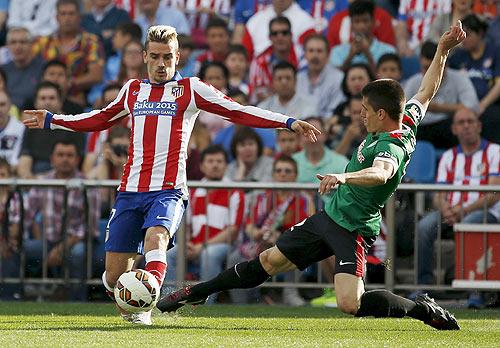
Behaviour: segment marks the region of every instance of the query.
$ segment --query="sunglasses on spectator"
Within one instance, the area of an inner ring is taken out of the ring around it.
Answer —
[[[289,168],[276,168],[275,167],[274,172],[279,174],[280,173],[291,174],[295,172],[291,169]]]
[[[279,30],[275,31],[271,31],[270,33],[270,36],[279,36],[277,35],[287,36],[291,34],[291,31],[289,30]]]

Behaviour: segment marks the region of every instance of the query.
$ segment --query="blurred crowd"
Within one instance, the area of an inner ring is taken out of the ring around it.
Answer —
[[[123,84],[130,79],[148,79],[143,60],[143,45],[148,26],[173,25],[179,34],[180,58],[178,70],[183,77],[198,77],[242,104],[250,104],[312,122],[322,133],[317,143],[306,142],[287,130],[254,129],[236,125],[208,112],[200,112],[190,141],[187,174],[189,180],[316,183],[316,173],[343,172],[348,160],[367,134],[361,118],[363,86],[376,78],[390,78],[401,82],[408,97],[416,93],[421,80],[435,54],[439,37],[453,23],[461,19],[468,38],[452,53],[441,86],[416,136],[437,153],[429,162],[440,163],[431,175],[439,182],[459,185],[496,183],[499,174],[500,110],[500,17],[498,1],[488,0],[177,0],[0,0],[0,178],[119,179],[127,158],[131,121],[127,119],[105,131],[85,134],[62,131],[27,130],[21,122],[27,109],[46,109],[54,113],[75,114],[105,107],[117,97]],[[34,189],[22,193],[0,188],[2,276],[19,277],[21,244],[26,252],[27,274],[40,275],[42,256],[52,275],[61,275],[61,265],[68,254],[70,277],[84,277],[85,235],[94,236],[96,266],[102,259],[102,245],[106,219],[113,204],[115,192],[109,189],[89,190],[85,198],[80,190],[71,190],[67,198],[60,189]],[[226,264],[251,258],[274,242],[279,234],[323,206],[320,198],[308,193],[281,191],[266,192],[192,189],[188,221],[189,238],[186,251],[193,279],[207,279],[219,273]],[[449,227],[460,220],[498,222],[500,207],[494,195],[442,195],[434,200],[435,213],[419,224],[418,233],[424,233],[418,251],[425,260],[432,260],[432,246],[438,224]],[[383,281],[384,232],[372,251],[371,268],[374,281]],[[306,302],[294,289],[284,288],[284,303],[299,305]],[[176,249],[169,252],[168,280],[175,280]],[[19,287],[6,284],[1,294],[4,298],[19,297]],[[421,265],[420,283],[433,283],[432,269]],[[243,302],[255,294],[234,292],[234,301]],[[63,201],[68,200],[68,222],[62,222]],[[71,291],[72,299],[86,299],[86,291]],[[487,218],[477,212],[485,205],[489,208]],[[296,275],[289,274],[283,280],[292,281]],[[327,259],[322,269],[332,267]]]

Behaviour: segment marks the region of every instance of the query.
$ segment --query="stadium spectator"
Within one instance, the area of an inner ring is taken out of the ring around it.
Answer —
[[[242,91],[245,95],[249,95],[250,91],[248,75],[249,62],[248,61],[248,56],[244,46],[240,45],[230,45],[229,49],[224,62],[228,69],[229,75],[229,80],[228,82],[230,90],[238,90]]]
[[[271,0],[236,0],[234,6],[234,16],[235,24],[233,32],[232,41],[235,44],[240,44],[242,41],[245,29],[245,25],[254,14],[264,9],[273,2]],[[323,32],[326,28],[331,18],[339,9],[339,4],[344,1],[324,0],[298,0],[297,3],[300,7],[312,16],[315,22],[315,28],[317,32]]]
[[[269,21],[269,37],[272,45],[251,61],[249,74],[250,86],[252,93],[250,99],[252,103],[256,103],[260,102],[272,94],[272,79],[274,66],[281,62],[288,62],[297,68],[299,63],[299,55],[298,48],[293,43],[291,33],[291,24],[288,18],[283,16],[279,16]]]
[[[389,53],[381,56],[377,63],[376,74],[378,79],[389,78],[401,82],[402,78],[402,66],[400,57],[394,53]]]
[[[39,129],[27,129],[24,135],[17,171],[18,176],[22,178],[33,178],[38,174],[51,170],[50,154],[55,143],[59,141],[70,141],[76,144],[78,148],[78,152],[82,153],[84,146],[84,135],[80,133],[76,133],[63,130],[59,130],[49,133]],[[62,112],[62,93],[59,87],[53,83],[45,81],[39,84],[36,89],[34,107],[38,109],[45,109],[57,114]]]
[[[307,62],[307,68],[299,71],[297,74],[297,84],[296,89],[298,94],[308,99],[310,103],[316,107],[314,114],[324,117],[330,116],[334,110],[343,100],[343,95],[340,88],[344,75],[344,73],[328,64],[329,49],[328,42],[324,36],[318,34],[314,34],[307,37],[304,43],[304,55]]]
[[[8,13],[7,26],[9,29],[15,27],[24,27],[28,29],[33,37],[41,35],[45,36],[53,34],[57,29],[57,22],[54,13],[55,13],[57,0],[46,0],[42,1],[38,0],[27,0],[17,1],[10,1]]]
[[[303,150],[293,155],[293,159],[297,162],[298,170],[297,182],[308,183],[310,182],[317,183],[316,173],[343,173],[348,162],[347,158],[326,147],[325,144],[327,138],[325,133],[324,120],[319,117],[311,117],[306,119],[309,122],[322,132],[315,143],[308,142],[303,138],[301,138],[301,143]]]
[[[239,190],[217,189],[208,190],[203,188],[190,189],[190,205],[187,212],[190,235],[186,250],[187,258],[191,264],[197,264],[201,281],[210,279],[222,270],[243,222],[245,207],[244,193]],[[223,148],[218,145],[211,145],[204,150],[201,155],[201,170],[204,175],[203,181],[207,182],[214,181],[222,181],[227,167],[227,156]],[[177,246],[167,252],[167,262],[170,267],[166,277],[166,281],[174,281],[176,277]],[[214,296],[209,299],[209,303],[214,303],[218,296]]]
[[[496,16],[490,23],[486,34],[487,40],[487,41],[492,43],[495,47],[500,47],[500,16]]]
[[[120,64],[120,68],[117,79],[117,83],[120,85],[124,85],[128,80],[133,79],[139,79],[139,80],[147,78],[147,74],[146,67],[143,61],[143,46],[141,42],[136,40],[131,40],[124,46],[123,51],[122,59]]]
[[[289,131],[285,129],[276,129],[276,143],[278,152],[275,156],[276,159],[281,155],[291,156],[300,150],[299,139],[298,135],[296,133]]]
[[[222,145],[228,155],[229,163],[234,159],[231,153],[231,144],[234,134],[241,126],[236,124],[232,124],[223,128],[217,132],[213,140],[213,143]],[[262,141],[263,145],[263,154],[267,156],[272,156],[274,152],[276,141],[275,132],[262,128],[252,128],[258,134]],[[234,100],[242,105],[248,105],[248,96],[240,90],[230,90],[227,95]]]
[[[439,163],[436,181],[439,184],[447,184],[459,187],[470,185],[496,185],[500,184],[499,168],[500,164],[500,146],[481,138],[481,123],[475,113],[471,110],[462,108],[456,112],[453,118],[452,133],[458,137],[459,145],[450,149],[443,154]],[[433,284],[433,266],[434,244],[439,226],[441,224],[441,235],[445,238],[453,237],[453,225],[458,222],[467,223],[481,223],[485,220],[489,223],[495,223],[500,221],[500,203],[494,193],[482,194],[478,192],[440,192],[435,194],[433,201],[435,210],[429,213],[420,220],[417,225],[418,241],[418,284]],[[486,206],[488,211],[483,211]]]
[[[22,108],[25,101],[33,96],[36,86],[39,81],[42,71],[44,63],[41,57],[33,55],[32,50],[33,42],[31,34],[26,28],[16,27],[12,27],[7,34],[7,46],[12,56],[12,61],[6,64],[1,67],[4,71],[6,75],[7,86],[7,90],[13,102],[18,108]]]
[[[91,10],[83,15],[81,25],[84,30],[98,36],[103,44],[105,55],[108,59],[113,52],[112,39],[117,28],[120,25],[131,21],[128,12],[117,7],[112,0],[91,0],[92,6]]]
[[[250,66],[250,75],[249,77],[252,89],[253,99],[260,101],[271,94],[272,74],[273,66],[282,61],[287,61],[297,67],[298,65],[298,54],[297,49],[292,42],[290,21],[285,16],[279,16],[269,21],[269,37],[271,41],[271,46],[258,56],[253,59]]]
[[[98,156],[103,153],[103,144],[107,142],[110,136],[111,128],[105,130],[92,132],[87,136],[86,149],[82,166],[82,171],[84,175],[89,176],[90,171],[99,164],[102,159]],[[121,85],[117,84],[111,84],[106,86],[101,97],[98,101],[97,107],[102,109],[116,99],[121,88]],[[130,118],[125,118],[118,126],[129,128]]]
[[[490,43],[486,39],[486,33],[489,25],[473,13],[463,18],[462,24],[468,36],[463,42],[461,48],[457,48],[454,53],[450,58],[449,66],[453,68],[463,70],[468,76],[473,84],[480,102],[479,114],[481,115],[489,106],[497,101],[500,95],[500,52],[497,47]]]
[[[446,12],[439,15],[434,18],[431,23],[428,31],[425,37],[425,41],[431,41],[436,43],[440,41],[439,40],[443,32],[445,32],[453,25],[459,20],[463,19],[467,15],[472,13],[473,0],[452,0],[451,12]]]
[[[100,151],[96,165],[88,171],[87,178],[101,180],[116,180],[120,179],[127,159],[131,132],[130,128],[121,125],[117,125],[109,129],[109,132],[103,131],[101,132],[109,135],[106,140],[100,147]],[[101,208],[100,217],[107,217],[115,201],[116,189],[112,188],[100,188]],[[85,160],[88,161],[86,155]]]
[[[215,17],[209,21],[205,30],[206,41],[208,48],[196,58],[197,66],[196,72],[199,72],[199,70],[204,63],[213,62],[218,62],[223,63],[229,50],[230,35],[227,22],[221,18]]]
[[[161,0],[137,0],[138,6],[140,12],[135,21],[141,28],[143,37],[142,38],[143,43],[146,40],[149,27],[156,25],[169,25],[175,27],[178,33],[190,35],[190,28],[185,15],[182,11],[173,6],[167,6],[159,1]]]
[[[353,38],[353,33],[351,19],[349,15],[348,5],[346,8],[338,12],[331,18],[328,26],[327,37],[331,48],[337,45],[351,42]],[[394,46],[396,45],[396,40],[392,24],[392,17],[388,12],[379,6],[375,6],[373,15],[374,19],[373,32],[374,37],[381,42]],[[348,2],[352,4],[353,0],[350,0]],[[368,0],[370,2],[374,1]]]
[[[361,0],[356,0],[349,5],[349,15],[352,25],[352,40],[348,43],[340,44],[332,48],[330,56],[330,63],[346,71],[350,65],[357,63],[366,63],[374,73],[378,60],[383,54],[396,52],[395,47],[377,40],[373,35],[373,30],[375,23],[374,11],[375,7],[373,1]]]
[[[104,76],[102,82],[93,86],[89,92],[87,99],[88,99],[89,104],[94,105],[101,96],[105,87],[109,84],[118,81],[118,77],[122,63],[124,46],[128,44],[131,41],[135,41],[142,42],[142,30],[138,24],[131,22],[124,22],[116,27],[111,41],[112,43],[113,55],[109,56],[106,61],[104,71]]]
[[[18,119],[10,114],[11,102],[8,94],[4,91],[0,91],[0,157],[6,159],[12,169],[15,169],[18,163],[25,127]]]
[[[271,157],[263,155],[263,146],[262,141],[258,134],[252,129],[248,127],[241,127],[235,131],[231,144],[231,153],[234,159],[228,166],[225,176],[230,180],[235,181],[268,182],[272,180],[272,164],[273,160]]]
[[[112,38],[112,47],[114,54],[108,57],[106,62],[104,74],[104,79],[103,83],[109,83],[112,81],[116,81],[118,76],[119,71],[124,47],[127,43],[133,40],[140,41],[142,40],[142,31],[140,27],[136,23],[130,22],[126,22],[117,26]]]
[[[269,24],[272,19],[278,16],[283,16],[289,19],[292,31],[291,34],[293,44],[297,47],[302,47],[304,40],[309,34],[314,33],[315,24],[314,19],[293,0],[272,0],[272,4],[250,18],[246,24],[242,43],[247,50],[250,61],[259,55],[271,46]]]
[[[319,33],[325,33],[328,27],[329,22],[338,9],[336,8],[336,4],[340,1],[334,0],[298,0],[297,2],[305,11],[311,15],[315,22],[315,30]]]
[[[348,158],[351,158],[356,148],[360,145],[362,141],[367,135],[366,128],[361,117],[362,107],[362,95],[355,95],[350,98],[348,103],[350,123],[337,133],[337,140],[332,145],[337,153],[344,155]]]
[[[26,253],[28,272],[32,275],[39,275],[44,261],[54,277],[63,275],[61,268],[67,267],[71,278],[83,279],[86,275],[85,271],[86,253],[85,240],[86,234],[90,233],[95,239],[100,235],[97,224],[100,215],[98,190],[87,190],[89,213],[88,230],[86,219],[84,193],[79,189],[70,189],[68,195],[67,222],[63,225],[64,192],[62,188],[35,188],[28,191],[25,224],[32,234],[30,238],[24,241],[24,248]],[[44,175],[40,176],[40,179],[84,179],[83,174],[77,170],[81,155],[75,142],[58,140],[54,144],[53,149],[50,153],[51,163],[53,170]],[[70,286],[70,300],[86,301],[87,297],[87,288],[78,283]],[[32,225],[39,224],[35,218],[36,214],[41,214],[41,225],[36,228]],[[45,240],[47,244],[47,257],[43,259]],[[92,257],[92,261],[96,264],[102,261]],[[67,255],[67,259],[63,259],[63,255]],[[65,231],[61,230],[65,226]]]
[[[62,111],[69,114],[78,114],[83,112],[83,107],[78,104],[71,101],[66,98],[69,87],[71,78],[68,71],[66,64],[61,61],[57,60],[51,60],[46,63],[43,68],[41,79],[42,83],[44,81],[54,83],[60,88],[62,95],[63,100]],[[32,109],[34,106],[34,98],[28,98],[23,106],[24,110]]]
[[[365,85],[374,80],[375,78],[369,68],[366,64],[353,64],[346,72],[342,84],[342,90],[346,99],[337,106],[332,117],[327,120],[327,129],[329,134],[335,135],[336,131],[333,130],[339,126],[342,127],[348,125],[350,121],[348,102],[352,96],[360,94]]]
[[[39,37],[34,46],[34,53],[39,54],[47,61],[54,59],[58,59],[64,62],[70,71],[71,79],[71,84],[67,95],[70,100],[82,106],[86,106],[86,92],[95,84],[100,82],[103,78],[104,56],[98,37],[85,31],[82,31],[80,25],[80,9],[78,0],[58,0],[57,5],[57,13],[58,29],[54,34],[47,36]]]
[[[0,67],[0,91],[4,91],[4,92],[8,93],[6,86],[7,86],[7,78],[4,70]],[[18,107],[15,104],[11,103],[11,107],[10,112],[9,110],[11,116],[15,116],[16,118],[21,119],[20,111]]]
[[[5,30],[7,19],[9,7],[9,4],[10,0],[1,0],[0,3],[0,22],[1,33],[2,37],[5,33]]]
[[[477,111],[479,107],[478,99],[471,80],[465,75],[454,69],[446,68],[443,77],[441,85],[433,100],[429,105],[427,111],[426,116],[421,123],[417,135],[417,140],[425,140],[431,142],[436,148],[448,149],[458,143],[451,130],[452,116],[458,109],[465,107]],[[426,42],[421,46],[420,57],[421,73],[415,75],[406,82],[404,88],[408,96],[417,93],[420,84],[425,73],[429,67],[436,52],[437,44],[430,42]]]
[[[197,55],[195,51],[194,43],[191,37],[185,34],[178,35],[180,55],[178,67],[178,72],[184,77],[192,77],[196,76],[196,61]]]
[[[407,57],[415,56],[415,51],[425,38],[435,17],[443,14],[451,12],[451,0],[401,0],[398,12],[398,20],[395,28],[398,52],[400,56]]]
[[[9,186],[0,186],[0,224],[1,228],[0,239],[0,270],[2,278],[18,278],[20,275],[20,250],[22,234],[20,225],[21,211],[21,198],[17,192],[12,190]],[[5,301],[22,299],[23,291],[21,284],[10,284],[2,282],[0,285],[0,300]],[[0,179],[8,179],[13,177],[13,171],[6,158],[0,157]]]
[[[192,37],[196,47],[203,48],[207,46],[207,38],[205,34],[205,30],[212,18],[217,17],[229,22],[232,14],[231,0],[200,0],[196,1],[188,0],[163,0],[166,5],[178,8],[186,15],[191,32],[191,37]]]
[[[254,259],[261,252],[274,245],[278,237],[285,231],[306,218],[313,213],[314,207],[308,195],[304,193],[287,190],[268,190],[257,195],[254,206],[249,207],[250,212],[246,221],[245,234],[242,242],[237,249],[229,258],[229,267],[238,263]],[[286,183],[295,182],[297,178],[297,164],[290,156],[282,155],[273,160],[272,171],[272,182]],[[303,306],[307,303],[300,295],[296,287],[284,287],[282,295],[283,303],[290,306]],[[255,290],[230,290],[232,302],[237,303],[248,303]],[[295,272],[284,273],[284,281],[289,282],[294,282]]]
[[[229,73],[227,68],[223,63],[216,61],[208,61],[200,67],[199,77],[202,81],[211,85],[224,94],[228,94],[228,87]],[[228,120],[216,116],[216,114],[201,110],[196,122],[202,123],[210,133],[210,138],[213,139],[217,132],[231,124]]]
[[[274,66],[272,77],[273,91],[274,89],[275,94],[267,98],[257,105],[260,107],[279,113],[293,115],[297,118],[306,118],[310,116],[315,115],[316,109],[311,100],[297,92],[296,91],[297,70],[293,65],[287,62],[281,62]]]

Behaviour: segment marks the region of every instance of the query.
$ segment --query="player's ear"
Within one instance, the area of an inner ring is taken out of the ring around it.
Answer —
[[[384,109],[380,109],[377,111],[377,115],[378,119],[382,121],[387,115],[386,111]]]

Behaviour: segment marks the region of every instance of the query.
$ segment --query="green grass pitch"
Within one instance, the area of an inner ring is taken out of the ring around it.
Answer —
[[[462,327],[461,331],[439,332],[417,321],[409,319],[390,319],[354,318],[340,313],[337,309],[319,308],[294,308],[267,306],[239,306],[221,305],[184,308],[180,313],[167,315],[155,313],[153,327],[134,326],[121,320],[115,313],[112,304],[30,303],[18,303],[0,302],[0,347],[87,347],[91,346],[108,347],[318,347],[500,347],[500,310],[473,311],[458,309],[455,313]]]

